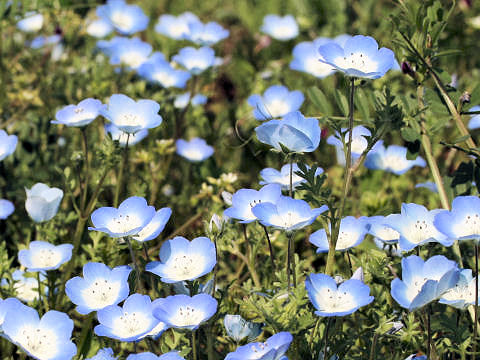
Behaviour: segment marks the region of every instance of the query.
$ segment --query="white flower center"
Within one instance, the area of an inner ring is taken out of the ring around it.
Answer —
[[[175,77],[170,75],[168,72],[162,71],[158,71],[153,74],[153,79],[158,82],[165,87],[169,87],[174,85],[175,83]]]
[[[22,338],[15,339],[31,354],[35,357],[42,359],[47,359],[54,358],[58,351],[58,348],[62,345],[57,343],[57,338],[56,334],[52,331],[47,329],[36,328],[30,325],[28,325],[21,329],[18,336]]]
[[[319,61],[319,59],[315,56],[316,57],[311,57],[305,60],[305,69],[316,76],[320,76],[318,77],[324,76],[330,74],[333,70],[332,66]]]
[[[335,62],[337,63],[339,67],[346,69],[352,68],[361,71],[365,73],[376,72],[378,67],[377,63],[364,54],[360,52],[352,53],[343,57],[337,58]]]
[[[435,238],[435,230],[434,226],[430,223],[424,220],[417,220],[409,226],[407,233],[407,237],[408,241],[415,244],[419,244],[424,241],[431,238]]]
[[[147,332],[151,329],[151,317],[147,316],[143,313],[139,312],[131,312],[133,313],[124,312],[123,316],[118,317],[120,318],[115,319],[113,329],[115,332],[115,334],[122,338],[126,338],[130,337]]]
[[[197,161],[201,160],[203,156],[202,154],[197,148],[193,147],[188,147],[183,150],[183,156],[191,160]]]
[[[295,29],[293,26],[285,25],[278,25],[271,29],[272,35],[275,38],[286,39],[291,37],[295,35]]]
[[[136,51],[128,51],[123,53],[120,57],[120,61],[125,64],[135,69],[137,68],[147,60],[147,57],[142,53],[140,53]]]
[[[198,325],[204,318],[203,312],[199,310],[189,306],[187,306],[178,308],[175,314],[172,319],[172,323],[179,327],[186,326]]]
[[[42,249],[32,254],[32,267],[37,268],[42,268],[53,267],[57,265],[61,260],[61,255],[58,251],[54,251],[50,249]]]
[[[327,288],[325,293],[320,297],[318,303],[320,308],[318,309],[322,312],[328,312],[332,313],[349,311],[357,306],[357,303],[350,293],[346,292],[342,292],[338,290],[334,291],[328,288]]]
[[[117,11],[112,13],[110,19],[114,26],[120,29],[124,30],[128,30],[132,27],[133,23],[133,18],[127,13],[123,11]]]
[[[400,235],[397,231],[387,226],[383,225],[376,228],[375,236],[381,240],[384,241],[394,241],[399,239]]]
[[[74,113],[77,114],[81,113],[85,110],[84,109],[80,107],[77,107],[74,109]]]
[[[351,232],[340,231],[336,245],[336,250],[343,250],[352,246],[353,243],[355,242],[356,238],[355,238],[358,234]]]
[[[120,234],[129,232],[132,230],[141,226],[141,222],[139,218],[133,215],[123,215],[121,214],[117,217],[112,219],[108,225],[109,230],[114,233]]]
[[[269,114],[263,114],[268,116],[269,115],[274,118],[282,116],[286,114],[290,111],[290,107],[288,103],[287,103],[282,99],[275,99],[267,103],[265,103],[265,107],[267,108]]]
[[[412,302],[415,297],[419,294],[423,286],[427,281],[428,279],[425,277],[414,277],[411,282],[408,286],[406,294],[406,298],[407,298],[409,302]]]
[[[286,214],[278,215],[274,215],[271,217],[269,222],[274,225],[285,229],[288,229],[307,219],[300,217],[298,213],[288,211]]]
[[[460,237],[472,235],[480,235],[480,218],[479,214],[470,214],[464,217],[463,221],[459,221],[454,228],[456,234]]]
[[[89,287],[85,288],[82,292],[82,295],[85,301],[91,308],[96,309],[101,309],[107,306],[115,304],[120,290],[121,286],[120,282],[111,282],[106,279],[97,279],[96,281],[91,283]]]
[[[38,284],[36,280],[32,278],[28,278],[28,280],[20,280],[16,281],[14,286],[15,292],[18,298],[24,301],[29,302],[34,300],[38,298]]]
[[[204,259],[200,256],[193,254],[179,254],[168,261],[168,267],[167,265],[169,276],[174,280],[181,281],[198,277],[198,275],[202,273],[204,264]]]

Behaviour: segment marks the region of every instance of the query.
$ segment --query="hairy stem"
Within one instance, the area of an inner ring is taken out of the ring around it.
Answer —
[[[263,228],[265,233],[269,248],[271,264],[272,264],[272,268],[275,273],[276,266],[275,265],[273,249],[268,232],[266,226],[262,225]]]
[[[126,145],[124,151],[122,163],[120,165],[115,194],[114,201],[114,207],[118,207],[118,204],[123,185],[125,169],[127,168],[128,164],[128,154],[129,144],[130,134],[128,134],[127,137]],[[127,172],[128,174],[128,169]]]

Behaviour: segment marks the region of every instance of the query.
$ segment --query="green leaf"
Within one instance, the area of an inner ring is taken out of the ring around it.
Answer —
[[[310,99],[312,102],[318,109],[322,115],[330,115],[334,114],[332,108],[325,95],[318,87],[312,86],[307,90],[307,94]]]
[[[355,95],[354,102],[356,107],[359,111],[361,114],[362,120],[366,121],[369,120],[370,116],[370,108],[368,99],[365,95],[364,91],[362,89],[358,89],[355,93]]]
[[[339,90],[335,89],[334,94],[334,95],[337,105],[344,116],[348,116],[348,103],[347,99]]]
[[[410,127],[403,127],[401,130],[401,135],[403,139],[409,142],[413,142],[420,139],[421,136],[419,132],[418,132],[414,129]]]
[[[465,135],[463,136],[459,138],[458,138],[451,143],[454,144],[462,143],[472,137],[469,135]]]

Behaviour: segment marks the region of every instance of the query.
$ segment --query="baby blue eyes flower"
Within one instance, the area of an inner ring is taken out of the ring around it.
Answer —
[[[199,21],[194,21],[189,23],[189,29],[188,34],[185,35],[186,39],[195,43],[198,45],[205,45],[210,46],[215,44],[229,36],[229,31],[225,29],[219,24],[215,22],[211,22],[204,24]]]
[[[216,300],[212,296],[205,294],[199,294],[192,297],[184,295],[179,295],[169,296],[165,298],[156,299],[153,303],[153,314],[157,319],[173,328],[182,329],[195,330],[204,322],[211,318],[216,313],[218,304]]]
[[[51,220],[56,215],[63,196],[63,191],[55,187],[51,188],[47,185],[42,183],[37,183],[30,189],[25,189],[27,197],[25,205],[26,210],[30,217],[36,222],[43,222]]]
[[[255,128],[258,140],[263,143],[270,145],[279,151],[282,151],[282,146],[293,152],[312,152],[316,150],[320,141],[321,130],[317,119],[313,118],[306,118],[298,111],[287,114],[282,120],[270,120]]]
[[[321,61],[332,66],[336,69],[345,73],[345,75],[353,77],[359,77],[371,79],[376,79],[381,77],[394,66],[395,60],[394,53],[390,49],[384,48],[378,49],[378,45],[374,38],[368,36],[356,35],[346,41],[343,47],[337,43],[333,42],[320,46],[318,50],[320,57],[319,61]]]
[[[452,203],[452,211],[441,210],[435,215],[434,224],[439,231],[452,239],[465,240],[473,240],[480,241],[480,199],[476,196],[457,196]]]
[[[373,235],[375,239],[380,241],[386,244],[393,244],[397,243],[400,237],[399,232],[393,229],[387,225],[389,217],[379,216],[375,216],[369,218],[366,220],[368,224],[367,226],[369,234]]]
[[[413,255],[402,259],[402,280],[395,278],[391,284],[391,295],[399,305],[411,311],[420,308],[429,303],[439,298],[456,285],[460,273],[456,263],[448,259],[441,255],[434,256],[424,262],[420,257]]]
[[[360,280],[352,278],[343,282],[339,286],[333,278],[325,274],[319,274],[311,273],[305,281],[305,284],[308,294],[310,300],[316,309],[315,314],[322,317],[343,316],[351,314],[360,308],[369,304],[374,300],[374,297],[369,295],[370,291],[369,287]]]
[[[30,12],[26,14],[25,13],[26,17],[21,20],[17,22],[17,26],[21,31],[28,32],[37,32],[42,28],[44,19],[42,14],[39,14],[34,12]]]
[[[23,306],[25,306],[16,298],[8,298],[4,300],[0,298],[0,331],[2,331],[1,327],[4,322],[8,312],[13,311],[11,312],[17,311]]]
[[[122,131],[111,123],[105,124],[105,131],[110,134],[112,140],[116,140],[119,141],[120,146],[125,147],[128,140],[128,146],[132,146],[138,143],[145,138],[148,134],[148,130],[146,129],[139,130],[138,132],[131,134]]]
[[[438,193],[438,189],[436,184],[433,182],[429,181],[427,182],[415,184],[415,188],[425,188],[431,191],[431,192]]]
[[[476,278],[472,277],[472,270],[468,269],[464,269],[460,271],[458,281],[454,287],[445,292],[439,300],[439,303],[449,305],[461,310],[465,310],[469,306],[475,304],[475,286]],[[480,288],[479,293],[480,295]]]
[[[33,39],[30,44],[31,49],[39,49],[49,45],[54,45],[59,43],[62,39],[63,38],[59,35],[55,34],[56,35],[46,36],[38,36]],[[53,53],[52,56],[53,58]]]
[[[228,354],[225,358],[225,360],[287,360],[286,356],[284,356],[293,340],[293,336],[288,332],[280,332],[270,337],[264,342],[259,342],[251,343],[238,347],[235,351]]]
[[[304,95],[299,90],[289,91],[287,87],[279,85],[275,85],[268,88],[262,96],[257,94],[251,95],[247,100],[249,105],[254,108],[253,113],[256,120],[268,120],[274,118],[282,117],[291,112],[299,110],[304,100]]]
[[[110,64],[115,65],[124,65],[131,69],[138,69],[143,63],[147,62],[152,51],[152,46],[138,38],[121,38],[112,39],[110,44],[105,51],[110,58]]]
[[[365,127],[360,125],[353,128],[351,150],[352,148],[352,162],[359,158],[368,146],[368,141],[365,137],[371,137],[371,131]],[[336,131],[335,135],[331,135],[327,140],[327,143],[336,147],[337,159],[340,165],[345,166],[346,162],[343,143],[341,139],[341,135]],[[350,134],[347,130],[342,128],[342,133],[345,132],[345,143],[349,144]]]
[[[61,265],[67,262],[71,259],[72,253],[73,245],[69,244],[64,244],[56,246],[47,242],[41,241],[34,241],[29,244],[29,249],[20,250],[18,256],[19,262],[28,269],[28,271],[34,272],[58,269]]]
[[[250,322],[245,320],[239,315],[231,315],[227,314],[224,318],[224,326],[228,336],[238,343],[248,336],[248,340],[251,341],[258,337],[261,332],[262,324]]]
[[[473,130],[480,128],[480,114],[475,114],[477,115],[472,115],[468,124],[468,129]],[[479,111],[480,111],[480,106],[476,105],[478,106],[474,106],[468,110],[472,112]]]
[[[0,130],[0,161],[1,161],[14,152],[16,148],[18,141],[18,139],[16,135],[8,135],[5,130]]]
[[[344,251],[357,246],[363,241],[368,231],[367,224],[365,218],[356,218],[352,216],[347,216],[341,220],[339,233],[336,245],[336,250],[340,251]],[[325,229],[320,229],[311,234],[309,238],[309,242],[318,247],[315,253],[321,253],[328,252],[329,246]]]
[[[424,159],[419,156],[414,160],[407,160],[407,149],[408,148],[396,145],[391,145],[387,147],[383,146],[383,141],[379,141],[367,155],[365,162],[365,168],[376,170],[381,170],[393,173],[397,175],[402,175],[414,166],[426,167],[426,163]]]
[[[136,235],[146,226],[148,225],[155,215],[155,209],[153,206],[149,206],[144,198],[133,196],[123,201],[117,209],[112,207],[103,207],[96,210],[92,213],[91,218],[94,227],[89,227],[90,230],[100,231],[106,233],[111,237],[115,238]]]
[[[151,262],[146,265],[146,270],[161,277],[161,281],[168,283],[173,283],[186,280],[194,280],[210,272],[216,264],[216,253],[214,243],[209,239],[205,237],[199,237],[189,241],[183,237],[178,236],[163,243],[159,254],[160,260]]]
[[[13,286],[15,293],[16,297],[25,302],[30,302],[38,300],[38,282],[36,277],[29,277],[25,276],[25,272],[21,270],[15,270],[12,274],[12,278],[15,282]],[[40,273],[40,279],[43,283],[45,277],[41,271]]]
[[[66,106],[58,111],[55,116],[56,120],[50,121],[54,124],[63,124],[67,126],[78,127],[87,125],[93,121],[96,117],[100,115],[100,110],[104,106],[101,101],[91,98],[89,98],[82,101],[77,105],[70,105]]]
[[[214,148],[208,145],[204,139],[197,138],[193,138],[189,141],[188,141],[179,138],[176,142],[176,150],[177,154],[183,157],[192,162],[198,162],[203,161],[212,156],[214,152]]]
[[[172,87],[184,89],[191,76],[189,72],[176,69],[170,65],[171,64],[164,59],[157,55],[151,58],[142,64],[140,66],[137,71],[140,76],[152,83],[156,83],[165,88],[170,88]]]
[[[177,55],[173,56],[172,60],[184,67],[188,71],[193,75],[197,75],[201,73],[211,67],[216,66],[216,60],[214,50],[208,47],[202,47],[198,49],[191,47],[186,47],[181,49]]]
[[[174,16],[169,14],[165,14],[160,16],[158,22],[155,27],[156,32],[173,39],[178,40],[185,39],[188,35],[190,31],[189,24],[193,23],[200,22],[197,16],[189,12],[184,12],[178,16]]]
[[[282,190],[288,190],[290,187],[290,164],[286,164],[282,166],[281,171],[271,168],[265,168],[259,173],[263,180],[260,181],[260,185],[263,185],[275,183],[282,186]],[[297,164],[293,163],[292,185],[293,189],[294,189],[307,180],[294,173],[300,170]],[[323,173],[323,168],[317,168],[315,175],[317,176]],[[311,167],[307,166],[307,170]]]
[[[115,357],[112,349],[110,348],[103,348],[98,351],[96,355],[92,357],[87,359],[88,360],[117,360],[118,358],[119,357]]]
[[[34,359],[43,360],[70,360],[76,355],[77,349],[74,343],[70,340],[74,324],[67,314],[53,310],[47,312],[40,318],[36,310],[24,305],[9,316],[8,312],[2,327],[3,331],[10,341],[17,345],[26,353]]]
[[[162,355],[158,355],[158,356],[150,352],[148,352],[137,354],[132,354],[128,356],[126,360],[185,360],[184,358],[180,356],[177,352],[173,351],[172,352],[166,353]]]
[[[208,99],[205,95],[201,94],[196,94],[191,100],[190,97],[190,92],[186,92],[175,97],[174,103],[174,107],[179,109],[183,109],[188,105],[189,99],[192,106],[195,106],[202,105],[206,104]]]
[[[14,211],[15,208],[14,207],[13,203],[8,200],[2,199],[0,199],[0,220],[4,220],[8,218]]]
[[[302,42],[296,45],[293,50],[293,58],[290,64],[290,69],[307,73],[321,79],[333,74],[335,70],[332,66],[319,61],[318,48],[323,45],[332,41],[330,38],[318,38],[311,42]]]
[[[130,5],[122,0],[109,0],[106,5],[98,6],[96,12],[98,17],[109,21],[114,28],[120,33],[124,35],[131,35],[137,32],[145,30],[148,26],[149,18],[145,15],[140,7],[136,5]]]
[[[159,126],[162,122],[162,117],[157,113],[160,109],[160,105],[156,102],[152,100],[141,100],[135,101],[127,96],[122,94],[115,94],[110,97],[109,102],[107,107],[101,109],[101,114],[122,131],[128,133],[132,134],[144,129],[149,129]]]
[[[169,208],[162,208],[156,212],[152,219],[138,234],[133,236],[133,239],[140,242],[150,241],[158,237],[161,232],[162,232],[172,213],[172,210]]]
[[[128,277],[132,269],[128,266],[119,266],[112,269],[101,263],[89,262],[83,266],[83,277],[75,277],[67,281],[65,288],[66,295],[73,303],[77,305],[76,309],[80,314],[85,315],[93,311],[97,311],[111,305],[116,305],[125,299],[129,293]]]
[[[287,15],[283,17],[276,15],[269,14],[264,17],[262,26],[260,30],[273,38],[281,41],[285,41],[290,40],[298,36],[299,32],[298,24],[295,19],[292,15]]]
[[[111,33],[114,29],[110,22],[105,19],[102,18],[90,21],[86,27],[86,31],[89,35],[97,38],[101,38],[105,37]]]

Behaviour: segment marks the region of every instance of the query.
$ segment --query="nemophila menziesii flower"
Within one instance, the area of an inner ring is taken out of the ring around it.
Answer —
[[[184,38],[195,43],[198,45],[205,45],[210,46],[215,44],[229,36],[229,31],[225,29],[219,24],[215,22],[209,22],[205,24],[199,21],[193,21],[188,23],[189,29],[188,33],[187,33]]]
[[[228,354],[225,358],[225,360],[283,360],[288,359],[284,355],[287,351],[290,345],[293,340],[293,336],[288,332],[280,332],[270,337],[264,342],[259,342],[251,343],[238,347],[235,351]]]
[[[473,130],[480,128],[480,114],[474,114],[476,115],[471,115],[470,121],[469,121],[468,125],[468,129]],[[468,110],[471,112],[476,112],[480,111],[480,106],[476,105],[478,106],[474,106]]]
[[[0,199],[0,220],[2,220],[6,219],[13,213],[15,208],[14,207],[13,203],[8,200],[4,199]]]
[[[420,308],[444,295],[447,291],[455,286],[459,278],[460,272],[456,263],[441,255],[437,255],[430,258],[426,261],[415,255],[410,256],[402,259],[402,280],[395,278],[391,284],[391,295],[399,305],[411,311]]]
[[[30,43],[30,47],[33,49],[40,49],[46,46],[60,44],[58,43],[62,40],[62,36],[55,34],[56,35],[46,36],[38,36],[33,39]]]
[[[262,26],[261,31],[275,39],[282,41],[290,40],[298,36],[299,32],[299,28],[297,23],[295,19],[292,15],[287,15],[282,17],[277,15],[269,14],[264,17]]]
[[[165,88],[171,88],[171,87],[184,89],[191,76],[190,72],[174,68],[170,63],[160,56],[154,56],[142,64],[140,66],[137,70],[138,74],[150,82],[161,86]]]
[[[188,71],[193,75],[197,75],[201,73],[211,67],[216,65],[216,60],[214,50],[208,47],[202,47],[198,49],[191,47],[185,47],[180,50],[178,54],[173,56],[172,60],[184,67]]]
[[[403,203],[401,209],[401,214],[393,214],[389,216],[386,225],[399,232],[400,234],[399,242],[400,250],[404,251],[408,251],[420,245],[430,242],[437,242],[445,246],[451,246],[454,240],[441,233],[434,224],[434,218],[442,210],[427,210],[424,206],[412,203],[407,204]]]
[[[290,164],[286,164],[282,166],[281,171],[271,168],[266,168],[260,171],[260,175],[263,180],[259,184],[263,185],[275,183],[281,185],[283,190],[288,190],[290,187]],[[292,185],[293,189],[294,189],[307,180],[294,173],[300,170],[297,164],[293,162]],[[325,171],[321,168],[317,168],[315,172],[316,176],[321,174]],[[311,169],[308,165],[306,169]]]
[[[438,193],[438,189],[436,184],[434,182],[428,181],[427,182],[415,184],[415,188],[425,188],[435,193]]]
[[[96,12],[97,16],[110,22],[113,27],[120,33],[124,35],[131,35],[137,32],[145,30],[148,25],[149,19],[138,5],[130,5],[122,0],[108,0],[106,5],[104,5],[97,7]]]
[[[203,323],[212,317],[216,313],[218,304],[216,300],[212,296],[205,294],[198,294],[192,297],[185,295],[175,295],[157,299],[153,303],[153,314],[159,321],[163,322],[171,327],[178,329],[184,329],[195,330]]]
[[[319,54],[319,60],[334,67],[336,69],[346,74],[347,76],[374,79],[384,76],[386,72],[394,66],[395,60],[394,53],[390,49],[384,48],[378,49],[378,45],[374,38],[368,36],[356,35],[346,41],[343,47],[334,41],[320,46],[318,50]]]
[[[178,352],[173,351],[171,352],[160,355],[156,355],[150,352],[146,352],[137,354],[130,354],[127,358],[126,360],[185,360],[183,357],[178,354]]]
[[[155,261],[151,262],[146,265],[146,270],[161,277],[161,281],[168,283],[173,283],[186,280],[194,280],[210,272],[216,264],[216,253],[214,244],[208,237],[198,237],[190,241],[183,237],[178,236],[163,243],[159,253],[160,261]]]
[[[47,312],[40,318],[36,310],[23,304],[20,309],[13,314],[7,314],[2,329],[11,342],[18,346],[32,358],[40,360],[70,360],[76,355],[77,349],[75,345],[70,339],[72,335],[74,324],[67,314],[53,310]]]
[[[115,357],[114,354],[113,350],[110,348],[103,348],[99,350],[98,350],[97,354],[92,357],[87,359],[88,360],[115,360],[119,358],[117,357]]]
[[[93,121],[96,117],[100,115],[100,109],[104,106],[101,101],[91,98],[87,99],[83,100],[77,105],[68,105],[56,112],[55,119],[56,120],[50,121],[55,124],[63,124],[67,126],[78,127],[87,125]]]
[[[312,209],[306,201],[285,196],[281,196],[275,203],[263,202],[253,207],[252,211],[263,226],[270,226],[287,231],[291,231],[305,227],[313,223],[319,215],[328,210],[328,206],[324,205],[319,208]]]
[[[8,313],[17,311],[23,306],[25,306],[16,298],[11,297],[13,298],[1,299],[0,300],[0,330],[1,332],[1,327]]]
[[[166,224],[170,218],[172,211],[170,208],[166,207],[161,209],[157,211],[152,219],[138,234],[133,236],[133,239],[140,242],[150,241],[158,237],[165,227]]]
[[[138,340],[142,338],[152,330],[159,322],[152,314],[153,306],[149,295],[131,294],[125,301],[122,307],[115,305],[108,306],[98,311],[97,315],[99,323],[94,329],[95,334],[99,336],[103,336],[123,341],[130,342]]]
[[[111,269],[103,263],[89,262],[83,266],[83,278],[78,276],[71,279],[66,282],[65,289],[66,294],[70,300],[77,305],[76,309],[80,314],[85,315],[93,311],[97,311],[111,305],[116,305],[128,297],[129,291],[128,277],[132,269],[128,266],[119,266]]]
[[[158,22],[155,27],[156,32],[173,39],[177,40],[186,39],[190,31],[189,24],[196,22],[200,22],[197,16],[189,12],[185,12],[177,16],[166,14],[160,16]]]
[[[24,18],[17,22],[17,28],[25,32],[36,32],[40,30],[42,28],[44,19],[42,14],[41,14],[34,12],[30,12],[25,14],[25,18]]]
[[[115,238],[136,235],[146,226],[148,225],[155,215],[155,209],[153,206],[149,206],[144,198],[133,196],[123,201],[118,208],[108,207],[103,207],[96,210],[92,213],[91,218],[94,227],[89,227],[90,230],[100,231],[106,233],[111,237]]]
[[[452,306],[459,309],[464,310],[469,306],[475,304],[475,286],[476,278],[472,277],[472,270],[468,269],[464,269],[460,271],[458,280],[454,287],[445,292],[439,300],[439,303],[441,303]],[[480,297],[480,288],[479,290],[479,299]]]
[[[354,162],[365,150],[368,146],[368,140],[364,137],[370,137],[371,133],[370,130],[363,126],[359,125],[354,127],[352,133],[352,143],[351,148],[352,154],[352,162]],[[328,136],[327,143],[336,147],[337,160],[341,166],[345,166],[346,162],[343,143],[341,139],[341,135],[336,131],[335,135]],[[345,144],[348,145],[350,137],[350,133],[348,132],[346,128],[342,128],[342,134],[344,131],[345,140]]]
[[[107,54],[110,58],[110,64],[115,65],[125,65],[127,68],[136,70],[144,63],[148,60],[152,52],[152,46],[136,37],[134,38],[120,38],[116,41],[112,41],[111,46],[107,50]]]
[[[367,155],[365,162],[365,167],[374,170],[381,170],[393,173],[397,175],[402,175],[413,167],[416,166],[425,167],[426,163],[424,159],[419,156],[414,160],[407,160],[407,149],[408,148],[396,145],[391,145],[387,147],[383,146],[383,141],[378,141]]]
[[[389,217],[379,216],[374,216],[366,219],[368,231],[369,235],[370,234],[382,242],[388,244],[393,244],[397,243],[400,237],[399,232],[393,229],[387,225]]]
[[[201,94],[197,94],[195,95],[191,98],[190,92],[187,92],[176,96],[174,102],[174,107],[178,109],[183,109],[188,105],[189,101],[192,106],[194,106],[203,105],[207,103],[208,99],[205,95]]]
[[[336,281],[331,277],[325,274],[319,274],[311,273],[305,281],[305,284],[308,294],[310,300],[316,309],[315,314],[322,317],[343,316],[351,314],[360,308],[369,304],[373,301],[374,297],[369,295],[370,291],[369,287],[360,280],[352,278],[337,285]]]
[[[356,218],[352,216],[347,216],[341,220],[339,233],[336,245],[336,250],[340,251],[344,251],[357,246],[364,240],[368,230],[365,218]],[[311,234],[308,241],[317,247],[316,253],[321,253],[328,252],[329,246],[325,229],[320,229]]]
[[[0,130],[0,161],[4,159],[15,151],[18,141],[18,139],[16,135],[8,135],[5,130]]]
[[[263,143],[270,145],[279,151],[282,151],[282,146],[293,152],[311,152],[315,151],[319,144],[321,131],[318,120],[314,118],[306,118],[298,111],[286,115],[280,120],[270,120],[255,128],[258,140]]]
[[[240,223],[249,223],[258,219],[253,213],[252,208],[257,205],[266,202],[275,204],[282,194],[280,184],[271,184],[263,186],[260,190],[246,189],[241,189],[234,193],[232,197],[232,206],[224,211],[224,216],[240,220]]]
[[[16,297],[21,300],[25,302],[31,302],[38,299],[39,292],[38,291],[38,282],[36,276],[32,273],[30,278],[26,276],[24,271],[17,269],[12,274],[12,280],[14,280],[14,284],[13,286]],[[43,282],[45,279],[45,275],[40,271],[40,280]],[[48,291],[48,288],[43,290]]]
[[[214,148],[206,143],[205,139],[197,138],[193,138],[189,141],[182,139],[178,139],[176,142],[176,150],[177,154],[183,157],[192,162],[198,162],[203,161],[208,158],[212,156],[214,152]]]
[[[228,336],[238,343],[248,336],[248,340],[251,341],[258,337],[261,332],[262,324],[250,322],[243,319],[241,315],[233,315],[227,314],[224,318],[224,326]]]
[[[304,96],[302,92],[297,90],[291,91],[286,87],[281,85],[273,85],[266,90],[263,95],[253,94],[247,99],[248,103],[253,109],[253,116],[258,120],[268,120],[274,118],[282,117],[291,112],[299,110],[304,100]]]
[[[63,192],[61,189],[53,187],[51,189],[48,185],[41,183],[37,183],[30,189],[25,189],[27,197],[25,205],[26,210],[30,217],[36,222],[43,222],[51,220],[56,215],[63,196]]]
[[[132,134],[144,129],[154,128],[160,125],[163,119],[158,113],[160,109],[160,105],[156,102],[152,100],[146,100],[144,99],[136,101],[123,94],[115,94],[110,97],[109,102],[107,107],[101,109],[101,114],[117,127],[124,132]]]
[[[148,134],[148,129],[142,129],[135,133],[127,133],[121,130],[112,123],[107,123],[109,124],[105,124],[105,131],[110,134],[112,140],[118,140],[121,147],[125,147],[128,140],[128,146],[132,146],[138,143],[145,138]]]
[[[114,29],[110,22],[107,20],[103,18],[99,18],[91,21],[86,25],[86,31],[89,35],[97,38],[101,38],[105,37],[111,33]]]
[[[404,360],[427,360],[427,356],[425,355],[424,355],[413,354],[409,356]]]
[[[457,196],[452,203],[452,210],[441,210],[435,215],[434,224],[437,229],[451,239],[464,240],[473,240],[480,241],[480,198],[476,196]]]
[[[207,281],[207,282],[203,284],[199,283],[198,286],[197,294],[203,293],[205,294],[212,295],[213,297],[214,290],[214,286],[213,288],[214,283],[213,279],[211,279]],[[179,294],[190,295],[190,290],[188,286],[188,282],[186,281],[181,281],[179,282],[173,283],[173,289],[175,293],[175,294]]]
[[[63,264],[67,262],[71,259],[73,246],[72,244],[68,244],[54,245],[44,241],[32,241],[29,246],[29,249],[21,249],[18,254],[18,259],[21,265],[27,268],[28,271],[32,272],[52,270],[58,269]]]

